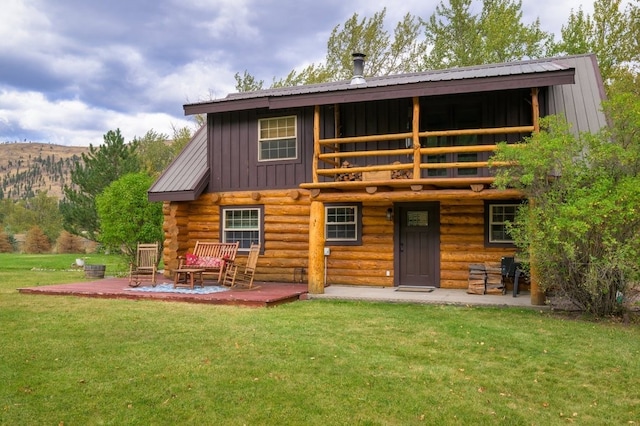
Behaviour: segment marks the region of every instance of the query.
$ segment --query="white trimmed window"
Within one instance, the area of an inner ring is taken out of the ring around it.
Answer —
[[[261,208],[226,208],[223,210],[222,231],[223,242],[233,242],[240,241],[239,250],[248,250],[252,243],[261,243]]]
[[[489,225],[488,229],[489,233],[488,238],[490,243],[514,243],[513,238],[508,234],[507,223],[515,223],[518,204],[489,204]]]
[[[326,233],[325,238],[327,242],[358,242],[360,238],[360,230],[359,205],[350,205],[332,206],[325,206],[326,222]]]
[[[297,159],[297,123],[296,116],[288,116],[286,117],[268,118],[259,120],[259,157],[259,161]]]

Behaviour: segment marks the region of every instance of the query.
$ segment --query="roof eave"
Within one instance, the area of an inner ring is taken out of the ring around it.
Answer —
[[[208,185],[210,174],[210,169],[209,168],[199,177],[198,177],[196,185],[191,189],[180,191],[168,191],[164,192],[160,191],[155,192],[152,186],[147,193],[149,202],[161,202],[168,201],[166,202],[181,201],[194,201],[200,197]]]

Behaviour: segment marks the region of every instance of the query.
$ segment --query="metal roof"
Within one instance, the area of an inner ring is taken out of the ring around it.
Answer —
[[[518,62],[486,65],[413,73],[391,75],[379,77],[366,77],[366,83],[353,85],[347,80],[343,81],[272,89],[250,92],[233,93],[224,98],[212,102],[222,102],[240,99],[255,98],[267,96],[286,96],[310,93],[326,92],[364,88],[384,87],[418,83],[459,80],[538,73],[565,70],[571,68],[560,64],[549,59],[536,61]]]
[[[184,105],[185,114],[193,114],[241,110],[253,108],[278,108],[295,107],[331,103],[367,101],[367,96],[377,99],[398,97],[398,91],[409,90],[416,96],[483,91],[573,83],[573,67],[554,58],[541,59],[474,66],[414,73],[390,75],[381,77],[367,77],[365,84],[351,84],[351,80],[269,89],[249,92],[231,93],[224,98]],[[483,89],[479,87],[480,81],[484,81],[487,86]],[[539,79],[533,85],[531,79]]]
[[[173,201],[192,201],[197,199],[202,193],[207,186],[210,173],[207,160],[207,126],[203,125],[194,135],[190,142],[187,144],[183,150],[156,181],[148,191],[148,197],[149,201],[163,201],[169,199]]]

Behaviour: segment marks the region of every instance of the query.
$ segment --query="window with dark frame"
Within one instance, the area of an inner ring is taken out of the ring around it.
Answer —
[[[326,205],[325,210],[326,220],[325,239],[328,244],[332,244],[353,245],[361,243],[361,206],[358,204],[350,204],[348,205]]]
[[[222,242],[234,242],[239,241],[239,251],[248,251],[252,243],[260,243],[262,231],[262,209],[258,207],[232,207],[228,208],[223,208],[222,231]]]
[[[283,117],[266,118],[258,120],[259,131],[258,150],[259,161],[288,160],[297,158],[297,123],[296,116],[287,116]]]
[[[518,203],[507,203],[503,204],[495,203],[491,203],[487,205],[487,213],[486,217],[487,225],[487,240],[489,244],[514,244],[513,238],[509,235],[507,223],[515,223],[517,211],[520,204]]]

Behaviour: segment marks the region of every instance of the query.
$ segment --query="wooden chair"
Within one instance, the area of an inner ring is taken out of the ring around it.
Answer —
[[[239,287],[249,289],[255,289],[259,287],[253,287],[254,276],[260,251],[260,244],[253,243],[250,247],[248,255],[244,269],[235,262],[228,264],[225,274],[223,284],[230,287],[235,288]]]
[[[134,287],[138,287],[145,278],[149,279],[152,285],[156,286],[156,277],[159,251],[159,247],[158,243],[148,244],[139,244],[137,246],[136,259],[135,263],[130,263],[129,286]]]

